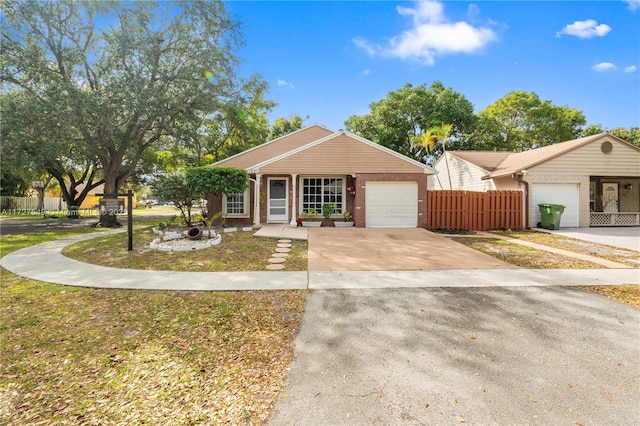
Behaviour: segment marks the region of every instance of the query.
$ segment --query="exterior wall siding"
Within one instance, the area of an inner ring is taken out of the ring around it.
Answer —
[[[438,174],[429,180],[429,189],[444,190],[452,189],[455,190],[462,189],[470,191],[485,191],[491,189],[495,189],[491,181],[482,179],[488,172],[465,161],[445,153],[445,157],[441,158],[434,167]],[[452,179],[449,183],[449,175]],[[448,170],[447,167],[447,160],[448,162]]]
[[[259,172],[269,174],[287,174],[291,173],[306,174],[340,175],[362,173],[424,173],[424,168],[418,165],[412,164],[400,157],[368,145],[352,138],[345,133],[315,146],[311,147],[292,155],[264,166],[260,168]]]
[[[594,176],[637,176],[640,172],[639,166],[640,162],[640,152],[634,148],[614,140],[610,140],[613,146],[612,152],[606,154],[601,151],[601,144],[609,140],[605,138],[593,142],[556,157],[530,168],[528,171],[543,174],[589,175]]]

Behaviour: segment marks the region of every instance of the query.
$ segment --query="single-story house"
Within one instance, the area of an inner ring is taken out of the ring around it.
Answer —
[[[210,195],[206,201],[211,211],[223,211],[227,225],[252,225],[264,223],[281,223],[296,224],[296,220],[305,212],[316,211],[321,215],[323,205],[329,203],[336,205],[332,220],[343,220],[343,214],[348,210],[357,227],[426,227],[426,211],[427,177],[435,173],[432,168],[380,145],[343,130],[335,132],[318,125],[312,125],[217,162],[215,166],[232,166],[247,170],[250,177],[250,185],[244,193],[218,197]]]
[[[535,227],[540,221],[540,210],[538,205],[542,203],[565,205],[560,224],[564,227],[617,226],[640,226],[640,148],[607,133],[594,135],[521,152],[455,151],[447,151],[434,165],[438,177],[429,179],[429,189],[457,189],[473,191],[502,190],[524,190],[524,220],[527,227]]]

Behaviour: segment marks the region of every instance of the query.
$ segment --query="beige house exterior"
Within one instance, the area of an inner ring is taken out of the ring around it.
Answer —
[[[568,227],[613,226],[640,226],[640,148],[607,133],[603,133],[518,153],[508,152],[448,151],[433,165],[438,177],[429,180],[429,189],[456,189],[476,191],[520,189],[525,192],[525,224],[529,227],[536,227],[540,220],[539,203],[564,204],[565,210],[561,219],[561,226]]]
[[[427,177],[435,173],[432,168],[358,136],[342,130],[335,132],[318,125],[313,125],[256,147],[214,164],[218,166],[233,166],[247,170],[250,176],[250,186],[244,194],[234,194],[217,198],[210,196],[207,201],[213,205],[212,212],[222,209],[227,224],[245,225],[267,223],[279,223],[296,224],[297,219],[314,210],[321,217],[322,205],[334,204],[333,221],[344,221],[343,213],[349,211],[357,227],[426,227],[426,203]]]

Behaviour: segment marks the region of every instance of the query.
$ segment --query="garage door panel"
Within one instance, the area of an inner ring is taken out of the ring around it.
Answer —
[[[560,224],[561,227],[579,227],[579,184],[557,184],[532,184],[531,187],[533,203],[533,218],[532,225],[535,225],[541,221],[541,215],[538,205],[546,203],[549,204],[559,204],[565,206],[565,210],[561,217]]]
[[[418,209],[418,187],[417,182],[367,182],[366,189],[366,226],[371,227],[390,228],[417,227]]]

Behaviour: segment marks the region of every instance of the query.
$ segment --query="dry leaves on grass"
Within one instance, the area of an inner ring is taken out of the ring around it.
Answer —
[[[493,238],[475,237],[457,237],[452,241],[456,241],[474,249],[491,255],[501,260],[524,268],[535,269],[598,269],[603,267],[598,264],[585,261],[571,257],[523,246],[506,241]]]
[[[618,247],[611,246],[543,232],[521,231],[500,231],[495,234],[505,235],[509,237],[540,244],[550,247],[601,258],[616,262],[623,263],[636,268],[640,268],[640,258],[638,252]]]
[[[243,292],[190,292],[103,290],[71,288],[25,280],[3,271],[2,282],[3,304],[0,333],[3,349],[0,371],[0,423],[13,425],[26,424],[102,424],[119,425],[142,424],[260,424],[266,419],[275,400],[283,385],[287,368],[292,358],[292,341],[299,328],[304,304],[305,291]]]

